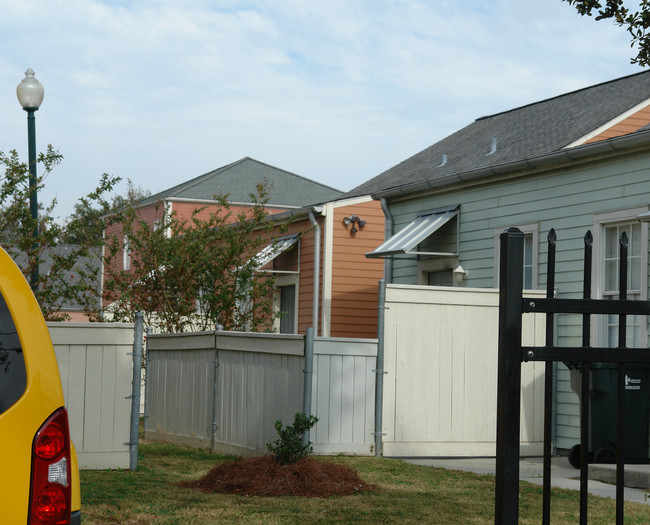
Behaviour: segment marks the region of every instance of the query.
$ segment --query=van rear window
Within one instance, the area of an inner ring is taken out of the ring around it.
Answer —
[[[0,294],[0,414],[4,412],[9,408],[22,396],[26,388],[26,372],[23,352],[16,328],[4,298]]]

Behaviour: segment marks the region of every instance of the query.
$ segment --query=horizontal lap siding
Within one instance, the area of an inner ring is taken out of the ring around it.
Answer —
[[[650,107],[646,107],[638,111],[600,133],[587,141],[586,143],[596,142],[602,140],[624,135],[638,130],[650,122]]]
[[[538,288],[544,289],[546,281],[547,232],[554,227],[558,236],[556,281],[559,297],[582,297],[583,238],[587,230],[593,228],[594,214],[648,205],[650,201],[650,159],[648,155],[636,154],[605,162],[584,164],[577,168],[560,170],[551,175],[532,175],[504,182],[470,186],[423,197],[399,201],[391,204],[395,225],[394,231],[398,231],[411,221],[418,212],[444,206],[460,204],[460,264],[470,273],[461,286],[472,287],[494,287],[494,233],[511,225],[538,223],[539,243]],[[571,391],[567,371],[561,368],[558,374],[558,444],[561,449],[575,443],[577,395]],[[558,343],[577,346],[581,340],[580,316],[558,316],[557,327]],[[392,281],[401,284],[417,284],[417,261],[413,259],[395,259]]]
[[[333,211],[333,237],[331,303],[331,321],[330,336],[338,337],[374,338],[377,334],[377,317],[378,283],[383,276],[383,259],[366,259],[365,254],[372,251],[384,241],[384,216],[378,201],[368,201],[347,206],[335,207]],[[355,215],[367,222],[362,229],[356,225],[359,231],[355,234],[351,234],[351,225],[343,225],[343,218]]]
[[[314,283],[315,241],[315,232],[312,230],[305,233],[300,242],[300,269],[298,293],[299,308],[298,315],[298,333],[306,333],[307,327],[313,326],[313,305]],[[311,224],[307,221],[291,227],[290,232],[294,230],[301,231],[311,228]],[[319,298],[322,297],[322,270],[321,272],[318,288]],[[322,231],[323,225],[323,220],[319,217],[318,223]],[[321,238],[321,255],[320,268],[322,269],[322,235]]]
[[[238,215],[242,213],[252,214],[253,205],[246,206],[236,205],[231,205],[227,208],[220,204],[205,202],[206,203],[195,202],[171,201],[172,211],[178,220],[187,222],[189,224],[193,218],[203,221],[208,221],[211,215],[215,214],[226,219],[228,223],[238,222]],[[286,208],[272,208],[266,207],[265,210],[267,214],[281,213],[287,210]],[[215,196],[206,194],[205,198],[210,199]]]

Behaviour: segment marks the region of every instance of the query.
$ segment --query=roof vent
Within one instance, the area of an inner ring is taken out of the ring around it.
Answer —
[[[495,153],[497,150],[497,138],[492,138],[491,144],[491,148],[490,152],[486,155],[491,155]]]
[[[443,166],[447,163],[448,159],[448,158],[447,154],[442,154],[441,161],[441,162],[438,166],[438,167],[442,167]]]

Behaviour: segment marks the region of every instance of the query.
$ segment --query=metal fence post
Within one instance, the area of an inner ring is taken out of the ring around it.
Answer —
[[[304,370],[303,403],[303,414],[308,417],[311,415],[313,376],[313,365],[314,343],[315,332],[313,327],[307,327],[306,331],[304,356],[305,362]],[[303,434],[303,444],[307,444],[310,439],[310,429],[307,429]]]
[[[132,383],[130,435],[129,449],[130,453],[130,470],[136,470],[138,462],[139,428],[139,417],[141,390],[142,364],[143,332],[144,316],[142,312],[137,312],[135,316],[135,320],[134,341],[132,357],[133,378]]]
[[[375,374],[375,427],[374,431],[375,453],[376,458],[383,456],[383,434],[382,430],[383,422],[383,381],[385,372],[384,367],[384,335],[385,313],[386,283],[383,279],[379,281],[378,304],[378,335],[377,354]]]
[[[496,459],[495,520],[496,525],[509,525],[518,523],[519,478],[521,357],[523,269],[523,233],[516,228],[509,228],[500,235],[500,264],[498,369]]]
[[[211,434],[211,453],[216,453],[216,444],[218,424],[217,425],[218,415],[218,394],[219,390],[218,373],[220,362],[219,364],[218,337],[217,332],[223,328],[221,326],[217,326],[214,336],[214,347],[215,351],[213,365],[213,402]]]
[[[144,384],[145,390],[144,394],[145,398],[144,403],[144,429],[146,434],[147,426],[147,420],[149,416],[150,401],[149,390],[150,390],[148,378],[149,370],[147,361],[148,357],[148,347],[149,337],[153,332],[153,328],[149,325],[146,330],[146,342],[144,351],[143,355],[143,359],[145,371],[145,379]]]
[[[626,364],[622,362],[618,365],[617,402],[617,438],[616,447],[617,451],[616,490],[616,525],[624,524],[624,500],[625,456],[625,412],[626,408],[625,391]],[[627,300],[628,282],[628,252],[629,240],[626,232],[622,232],[619,239],[619,300],[623,301]],[[627,317],[624,313],[619,316],[618,339],[618,345],[621,349],[627,346]]]
[[[550,525],[551,468],[552,440],[554,427],[553,423],[554,380],[554,364],[551,360],[545,363],[544,402],[544,440],[543,463],[543,509],[542,524]],[[547,236],[548,253],[547,268],[546,298],[553,298],[555,290],[555,256],[557,235],[552,228]],[[545,338],[546,346],[553,346],[554,340],[554,314],[546,314]]]
[[[588,502],[589,440],[590,400],[590,390],[591,362],[581,362],[581,376],[580,415],[581,421],[580,440],[580,525],[586,525],[588,521]],[[583,276],[583,299],[591,299],[592,272],[593,258],[593,236],[591,231],[587,231],[584,237]],[[584,348],[590,346],[591,328],[591,318],[589,313],[583,313],[582,328],[582,344]]]

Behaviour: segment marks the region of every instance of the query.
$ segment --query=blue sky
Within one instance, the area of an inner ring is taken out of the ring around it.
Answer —
[[[51,143],[65,158],[48,179],[41,200],[58,199],[57,215],[66,216],[79,197],[92,190],[104,171],[155,193],[247,155],[345,191],[380,173],[477,118],[642,70],[628,62],[633,53],[626,32],[610,23],[580,17],[572,6],[558,0],[256,0],[243,1],[227,0],[0,0],[0,151],[15,149],[26,157],[26,115],[17,102],[14,89],[30,66],[45,88],[45,100],[36,115],[38,150]]]

